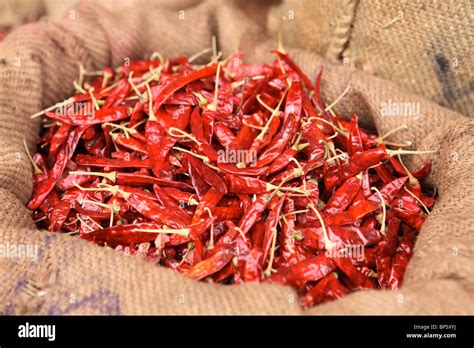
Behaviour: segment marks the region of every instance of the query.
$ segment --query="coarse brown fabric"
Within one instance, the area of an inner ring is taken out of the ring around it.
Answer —
[[[325,70],[322,88],[325,100],[332,103],[349,84],[349,93],[334,107],[338,113],[358,113],[365,123],[374,125],[382,134],[405,122],[410,129],[391,138],[395,141],[411,139],[416,149],[438,149],[437,153],[428,155],[433,159],[433,170],[428,180],[438,188],[439,198],[433,211],[423,227],[407,272],[403,288],[398,291],[363,291],[351,294],[339,301],[321,305],[304,312],[298,305],[295,292],[289,287],[265,284],[251,284],[228,286],[192,281],[169,269],[106,248],[102,248],[75,237],[37,230],[24,205],[28,201],[32,188],[31,167],[22,144],[24,136],[31,151],[41,122],[28,116],[72,94],[72,83],[78,74],[77,62],[81,61],[90,70],[119,64],[127,57],[141,57],[158,49],[165,56],[190,55],[208,47],[213,33],[217,35],[219,48],[226,56],[238,49],[246,50],[246,61],[264,62],[273,59],[269,53],[276,43],[268,40],[260,26],[252,21],[232,2],[206,2],[186,7],[182,12],[148,1],[113,13],[95,4],[85,2],[78,5],[73,19],[69,16],[55,23],[48,21],[27,25],[11,33],[0,45],[0,198],[0,247],[25,245],[36,246],[38,251],[34,258],[0,257],[0,313],[7,314],[343,314],[388,313],[405,314],[472,314],[474,306],[473,292],[474,220],[472,213],[474,208],[472,171],[473,121],[419,97],[402,92],[393,84],[343,66],[332,66],[316,55],[303,50],[291,50],[295,59],[311,77],[323,63]],[[411,103],[419,108],[419,113],[403,116],[383,108],[388,103]],[[420,164],[427,156],[412,156],[414,165]]]
[[[32,20],[36,20],[40,18],[44,13],[44,5],[42,0],[0,0],[0,29],[9,30],[13,28],[17,27],[28,21]]]
[[[292,46],[310,49],[331,61],[350,65],[374,74],[379,77],[394,82],[407,91],[422,96],[443,106],[474,118],[474,82],[472,72],[474,68],[472,41],[474,34],[474,6],[471,0],[452,1],[448,0],[382,0],[378,1],[362,0],[284,0],[281,5],[273,7],[269,14],[268,30],[275,35],[281,26],[285,43]],[[282,15],[287,19],[282,22]]]

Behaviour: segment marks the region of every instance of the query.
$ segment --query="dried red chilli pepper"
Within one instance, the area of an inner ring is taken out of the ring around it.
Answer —
[[[276,134],[274,139],[270,145],[262,152],[258,158],[256,166],[260,167],[268,165],[272,162],[279,156],[293,136],[295,134],[297,125],[297,121],[293,114],[290,114],[287,119],[287,120],[283,122],[280,132]]]
[[[339,171],[342,181],[361,172],[385,160],[390,158],[390,156],[387,152],[382,149],[376,149],[378,148],[356,153],[352,156],[340,166]]]
[[[358,127],[358,120],[357,115],[352,115],[349,128],[347,142],[348,155],[353,155],[358,152],[362,152],[364,151],[364,147],[361,136],[360,131]]]
[[[159,177],[163,176],[163,170],[167,168],[169,164],[167,160],[168,154],[169,152],[176,142],[176,140],[170,136],[166,134],[165,130],[159,123],[155,121],[149,120],[146,125],[147,148],[147,152],[149,153],[152,170],[155,176]]]
[[[83,185],[90,182],[94,180],[94,177],[87,175],[83,175],[73,174],[72,175],[70,170],[67,174],[66,171],[61,178],[56,184],[56,187],[62,190],[67,190],[75,188],[76,185]],[[79,168],[81,167],[77,167],[75,170]],[[74,173],[74,171],[71,172]]]
[[[229,262],[230,262],[234,255],[233,249],[226,245],[216,246],[217,253],[215,251],[214,255],[204,260],[197,264],[186,273],[187,276],[193,279],[198,280],[202,279],[206,277],[215,273],[221,269]]]
[[[48,228],[49,231],[53,231],[58,232],[61,228],[67,219],[69,215],[71,208],[71,201],[67,200],[63,200],[54,206],[56,207],[51,210],[49,215],[49,219],[51,223]]]
[[[248,194],[265,194],[268,190],[268,182],[255,178],[251,177],[237,176],[227,173],[225,176],[229,192],[235,193]]]
[[[324,219],[325,223],[329,225],[341,225],[350,224],[355,222],[361,219],[371,213],[379,209],[380,209],[380,204],[371,201],[365,200],[360,202],[349,207],[350,208],[346,211],[336,215],[330,215]]]
[[[291,69],[295,71],[302,80],[303,81],[306,88],[310,91],[314,88],[313,87],[309,78],[303,72],[293,61],[287,53],[285,53],[278,51],[271,51],[276,53],[283,61],[289,65]]]
[[[192,186],[188,183],[156,178],[156,177],[145,174],[137,173],[133,173],[115,172],[115,179],[112,181],[122,185],[136,186],[147,185],[152,185],[156,184],[165,187],[172,187],[184,190],[192,191]]]
[[[158,109],[166,100],[169,97],[175,92],[181,88],[192,82],[196,80],[214,76],[217,70],[217,65],[213,63],[213,65],[205,67],[199,70],[191,72],[190,74],[174,79],[168,82],[164,87],[156,90],[158,90],[157,94],[153,98],[153,111],[156,113]]]
[[[421,209],[415,210],[417,211],[412,211],[405,209],[406,205],[404,205],[404,208],[400,208],[396,206],[392,208],[394,212],[397,217],[398,217],[404,222],[410,226],[418,230],[419,230],[425,221],[426,219],[426,215],[421,212]]]
[[[201,120],[199,108],[194,108],[190,116],[190,126],[192,133],[196,138],[199,142],[198,149],[206,156],[207,156],[210,161],[216,162],[218,158],[217,151],[209,144],[204,135],[202,119]]]
[[[235,80],[238,81],[242,80],[247,77],[256,76],[270,76],[272,73],[272,67],[268,65],[264,64],[241,64],[238,58],[239,63],[232,66],[232,60],[229,66],[229,70]]]
[[[295,123],[299,123],[301,117],[303,100],[302,93],[303,93],[301,83],[298,81],[294,81],[289,88],[286,98],[284,116],[284,121],[291,115],[295,115]]]
[[[408,178],[409,177],[402,177],[396,179],[389,183],[383,186],[380,191],[382,197],[387,204],[389,204],[395,198],[398,193],[407,182]],[[373,195],[368,198],[368,200],[376,202],[380,202],[380,196],[376,193],[373,194]]]
[[[266,170],[267,174],[272,174],[281,170],[285,168],[296,155],[298,150],[292,147],[287,149],[275,159],[269,167],[260,167],[262,168],[266,168]]]
[[[268,204],[268,200],[263,198],[257,198],[249,207],[239,223],[239,227],[242,231],[244,235],[249,232],[255,223],[261,216]]]
[[[67,124],[62,124],[54,134],[50,142],[49,152],[50,156],[55,156],[57,152],[67,139],[68,135],[72,128],[73,127]]]
[[[190,180],[191,183],[195,191],[199,198],[202,198],[208,191],[210,187],[209,186],[204,180],[199,173],[197,169],[197,168],[194,167],[192,163],[188,161],[186,164],[187,169]]]
[[[272,175],[271,178],[270,182],[273,184],[277,185],[291,180],[303,174],[298,166],[295,162],[290,162],[290,164],[283,170],[277,173]]]
[[[143,160],[139,159],[128,159],[128,160],[100,157],[78,154],[75,159],[77,163],[82,165],[94,167],[124,168],[151,168],[151,162],[147,159]]]
[[[323,67],[321,66],[320,70],[316,76],[315,81],[313,92],[311,99],[312,103],[316,109],[316,111],[320,114],[324,116],[328,115],[327,111],[325,110],[325,106],[323,101],[322,100],[320,91],[322,75],[323,73]]]
[[[144,197],[131,192],[130,194],[124,197],[125,201],[132,207],[141,214],[149,219],[158,223],[162,223],[177,229],[185,228],[187,226],[191,224],[191,218],[186,216],[186,217],[182,214],[178,214],[174,211],[170,211],[164,207],[161,206],[155,202]]]
[[[253,87],[247,89],[245,94],[241,97],[244,98],[244,99],[239,110],[238,111],[239,114],[244,115],[249,114],[249,111],[253,108],[254,108],[257,103],[257,95],[261,94],[262,90],[268,85],[268,78],[264,78],[256,83]]]
[[[81,126],[71,131],[65,144],[63,144],[56,157],[56,161],[49,174],[48,178],[40,182],[37,186],[32,197],[27,206],[30,210],[36,210],[39,206],[51,191],[56,183],[60,178],[66,166],[67,162],[71,159],[82,134],[86,130],[87,126]]]
[[[281,123],[279,115],[274,116],[269,122],[268,126],[268,130],[263,134],[259,134],[255,139],[253,139],[252,143],[249,149],[249,155],[246,161],[246,163],[254,162],[256,160],[250,155],[257,153],[262,149],[269,145],[274,137],[278,131]]]
[[[212,141],[213,131],[216,116],[216,112],[207,108],[205,109],[204,109],[201,115],[203,130],[203,134],[204,138],[208,143]],[[213,104],[210,105],[214,106]]]
[[[319,129],[317,123],[304,123],[301,129],[302,135],[302,142],[307,141],[309,145],[307,149],[304,149],[304,152],[308,154],[309,161],[313,161],[322,160],[324,156],[325,152],[325,145],[326,137],[324,133]]]
[[[318,256],[298,263],[280,270],[269,278],[268,277],[268,282],[295,286],[299,287],[310,281],[316,281],[321,279],[331,272],[335,270],[336,266],[332,260],[323,255],[318,255]]]
[[[158,199],[163,207],[172,211],[173,211],[177,218],[178,218],[184,222],[189,221],[190,221],[190,216],[181,208],[179,204],[177,204],[173,198],[169,196],[167,192],[162,188],[159,186],[155,184],[154,186],[153,184],[153,190]]]
[[[383,239],[376,247],[374,251],[375,256],[384,257],[392,256],[395,252],[398,245],[398,231],[400,227],[400,221],[395,218],[391,218],[388,222],[386,234],[386,238]]]
[[[33,188],[35,192],[36,190],[38,185],[49,177],[49,170],[46,164],[44,157],[39,153],[35,153],[33,157],[32,158],[33,164],[34,162],[33,169],[34,170],[33,177]]]
[[[243,272],[242,271],[242,276],[245,282],[249,282],[260,281],[263,277],[263,273],[261,263],[262,263],[263,253],[259,248],[253,247],[247,256]]]
[[[157,238],[158,233],[148,232],[144,232],[140,230],[153,229],[160,229],[162,225],[154,223],[139,223],[141,224],[119,225],[102,229],[98,229],[92,232],[83,234],[82,238],[102,244],[102,243],[106,243],[111,246],[122,245],[127,245],[136,243],[151,242]]]
[[[403,175],[407,175],[411,174],[414,177],[420,180],[424,179],[429,173],[431,169],[431,162],[428,158],[423,166],[416,171],[412,172],[407,172],[407,171],[400,163],[396,158],[392,157],[391,156],[390,161],[390,162],[393,168],[398,174]]]
[[[191,93],[187,92],[177,92],[171,96],[167,99],[166,104],[171,105],[178,105],[195,106],[199,104],[198,100],[197,100],[196,96]]]
[[[398,289],[402,284],[405,270],[407,266],[408,262],[413,254],[413,250],[414,246],[417,236],[417,232],[408,227],[407,225],[403,224],[402,226],[403,234],[400,240],[399,248],[397,248],[395,254],[392,258],[390,274],[389,273],[388,282],[389,286],[393,289]]]
[[[129,150],[134,151],[148,155],[148,151],[146,145],[138,140],[132,137],[128,137],[128,139],[125,135],[121,134],[119,134],[113,137],[113,138],[116,144],[117,144],[124,147]]]
[[[384,183],[388,183],[394,180],[395,179],[389,169],[383,164],[379,165],[374,167],[374,168],[380,178]]]
[[[392,259],[391,263],[391,267],[387,282],[390,287],[395,290],[401,287],[403,279],[403,276],[409,260],[409,254],[403,250],[401,250],[396,252]]]
[[[429,197],[424,194],[421,192],[421,188],[418,184],[414,186],[409,186],[408,190],[408,186],[404,186],[403,190],[400,190],[397,196],[399,198],[405,201],[407,201],[416,204],[420,204],[421,201],[426,207],[427,208],[432,208],[435,201],[433,197]]]
[[[163,127],[167,129],[171,127],[177,128],[183,131],[187,127],[190,121],[190,117],[192,109],[190,106],[185,106],[181,105],[177,106],[171,106],[166,105],[163,109],[159,109],[159,110],[156,116],[158,121]]]
[[[295,203],[296,208],[305,208],[310,204],[314,204],[312,205],[316,206],[318,205],[319,197],[319,187],[317,183],[318,182],[312,182],[310,181],[306,183],[306,187],[309,192],[309,195],[305,196],[296,196],[292,197],[292,198]]]
[[[285,203],[283,207],[282,213],[284,217],[282,227],[281,225],[280,248],[281,260],[275,263],[280,266],[290,266],[301,261],[301,259],[296,251],[295,240],[294,234],[296,222],[295,205],[294,201],[290,198],[286,197]]]
[[[252,246],[253,246],[252,249],[258,249],[262,254],[263,257],[263,253],[261,251],[262,244],[263,238],[265,231],[265,224],[264,220],[259,220],[254,223],[254,224],[250,230],[248,237],[250,241]],[[260,269],[262,268],[260,265]]]
[[[235,140],[235,136],[231,130],[229,128],[222,124],[216,124],[214,128],[214,133],[219,142],[225,147],[230,146]]]
[[[96,137],[96,131],[93,127],[89,127],[83,134],[82,136],[82,140],[86,141],[90,141],[95,139]]]
[[[219,176],[215,171],[198,160],[192,156],[188,156],[188,165],[192,165],[196,169],[197,173],[207,184],[216,189],[216,191],[223,194],[227,193],[227,187],[224,179]]]
[[[210,208],[212,215],[215,219],[215,221],[234,221],[239,219],[242,215],[243,211],[241,208],[231,207],[212,207],[214,208]]]
[[[117,83],[116,87],[111,91],[110,95],[106,98],[104,103],[101,108],[106,108],[118,106],[125,99],[129,93],[131,89],[130,83],[129,83],[127,79],[123,78],[117,82]]]
[[[356,176],[346,180],[334,193],[325,205],[324,212],[326,214],[332,215],[340,213],[344,211],[349,205],[357,194],[361,187],[361,179]]]
[[[220,201],[224,195],[223,193],[219,193],[214,188],[210,188],[202,198],[197,206],[192,219],[192,223],[196,223],[202,219],[203,215],[208,215],[209,213],[205,211],[207,210],[205,209],[216,206]]]
[[[77,213],[84,216],[88,216],[90,218],[98,221],[103,220],[110,220],[112,215],[112,219],[113,219],[113,215],[111,214],[115,213],[109,209],[105,209],[99,207],[98,210],[94,209],[91,209],[83,208],[77,201],[73,206]]]
[[[330,259],[337,265],[337,268],[341,270],[350,280],[354,286],[364,288],[375,288],[375,284],[367,277],[365,276],[356,269],[348,258],[344,257],[335,257]]]
[[[362,191],[364,197],[366,198],[371,196],[372,194],[371,184],[372,184],[370,180],[371,177],[369,173],[369,170],[366,170],[361,173],[362,181],[361,191]]]
[[[323,302],[325,298],[329,296],[335,298],[340,298],[346,292],[342,286],[338,281],[337,274],[333,272],[329,274],[321,280],[306,293],[301,297],[299,302],[304,308],[308,308],[314,306],[315,304]],[[340,290],[342,287],[342,291]],[[338,286],[335,285],[338,284]]]
[[[177,188],[173,187],[168,187],[163,185],[162,189],[171,197],[177,202],[181,205],[185,204],[188,205],[195,201],[196,201],[197,196],[196,196],[192,193],[183,191]]]
[[[260,127],[264,125],[263,117],[263,113],[255,113],[246,119],[244,124],[239,132],[236,136],[233,143],[231,145],[231,149],[237,150],[248,149],[252,144],[252,143],[259,133],[258,129],[254,127]]]

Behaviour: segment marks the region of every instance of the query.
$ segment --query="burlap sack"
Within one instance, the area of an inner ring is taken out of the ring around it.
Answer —
[[[297,62],[312,76],[322,63],[326,68],[323,83],[324,98],[330,103],[350,84],[350,91],[336,107],[336,111],[349,114],[355,112],[383,133],[402,123],[409,124],[409,131],[392,140],[413,139],[415,148],[440,150],[430,156],[433,160],[433,171],[428,180],[438,187],[439,199],[431,215],[422,228],[414,256],[407,270],[404,287],[399,291],[367,291],[350,294],[343,299],[304,311],[298,306],[295,293],[291,288],[265,284],[247,284],[239,286],[227,286],[192,281],[168,269],[69,236],[37,230],[24,205],[31,195],[31,168],[22,145],[22,137],[26,138],[31,151],[41,122],[29,119],[29,115],[70,95],[72,82],[77,76],[77,62],[82,61],[89,70],[118,64],[126,57],[140,57],[158,49],[164,56],[190,55],[210,45],[212,32],[217,34],[219,47],[226,56],[238,48],[248,52],[247,61],[268,61],[272,58],[269,51],[276,43],[267,39],[259,26],[248,19],[233,2],[214,2],[210,1],[186,8],[184,13],[148,2],[114,13],[93,4],[83,3],[76,8],[74,20],[67,16],[59,23],[43,22],[24,26],[7,37],[0,45],[0,202],[0,246],[36,246],[38,251],[35,258],[0,257],[0,313],[7,314],[319,314],[351,313],[458,314],[473,313],[473,216],[472,141],[473,121],[418,97],[404,93],[392,84],[351,69],[329,64],[317,56],[302,50],[291,51]],[[381,116],[381,105],[389,101],[414,103],[420,107],[420,116]],[[415,165],[424,160],[424,156],[416,156]]]
[[[283,23],[285,43],[292,46],[310,48],[330,61],[348,64],[372,73],[384,79],[394,82],[411,93],[422,96],[443,106],[474,118],[474,82],[473,78],[474,62],[472,58],[472,39],[474,35],[474,13],[473,2],[469,0],[449,1],[421,0],[383,1],[357,0],[285,0],[281,5],[272,9],[268,23],[269,31],[275,35],[279,27],[282,15],[288,19]]]
[[[0,28],[9,30],[18,26],[26,22],[31,20],[38,19],[44,14],[44,8],[42,0],[2,0],[0,3]]]

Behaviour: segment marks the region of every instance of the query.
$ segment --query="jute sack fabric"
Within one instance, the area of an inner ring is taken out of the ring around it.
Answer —
[[[401,313],[408,314],[473,314],[473,251],[474,240],[472,211],[474,207],[472,169],[473,121],[419,97],[404,93],[390,83],[349,68],[331,65],[318,56],[303,50],[291,50],[295,59],[311,77],[324,64],[323,96],[328,103],[336,99],[350,83],[349,93],[334,108],[340,113],[361,115],[364,122],[384,133],[403,123],[409,126],[408,131],[393,137],[393,141],[411,139],[417,149],[438,149],[437,153],[429,155],[433,160],[433,171],[428,180],[438,188],[439,198],[433,211],[421,231],[414,256],[409,265],[403,288],[399,291],[367,291],[350,294],[343,299],[304,311],[298,306],[295,292],[289,287],[264,284],[249,284],[230,286],[191,281],[169,269],[149,263],[138,256],[128,256],[110,249],[102,248],[75,237],[37,230],[24,205],[28,201],[32,188],[31,168],[22,144],[23,136],[32,152],[40,125],[39,119],[31,120],[28,116],[43,108],[68,97],[74,91],[70,87],[78,72],[77,64],[79,60],[90,70],[119,64],[127,57],[141,57],[158,49],[164,56],[191,55],[210,45],[212,33],[217,35],[219,48],[227,56],[239,48],[247,52],[246,61],[262,62],[272,60],[269,51],[277,44],[267,38],[259,25],[249,20],[233,2],[205,2],[186,8],[183,13],[147,1],[116,12],[106,10],[98,5],[85,2],[77,6],[74,19],[67,16],[57,22],[44,21],[24,26],[10,34],[0,45],[0,211],[0,305],[0,313],[7,314],[329,314]],[[409,116],[381,114],[381,106],[388,101],[419,104],[420,114]],[[34,257],[14,257],[5,253],[5,247],[29,246],[38,248]],[[427,157],[414,155],[408,165],[419,165]]]
[[[7,29],[14,28],[30,20],[39,19],[43,15],[44,11],[44,6],[42,0],[2,0],[0,3],[0,28]]]
[[[443,106],[474,118],[474,82],[472,72],[474,68],[472,41],[474,34],[474,9],[473,2],[469,0],[452,1],[438,0],[404,0],[398,1],[384,0],[378,1],[358,0],[284,0],[281,5],[274,7],[269,14],[268,29],[274,35],[282,25],[285,42],[290,46],[309,48],[331,61],[351,65],[396,83],[409,92],[422,96]],[[281,16],[287,17],[285,21],[281,24]]]

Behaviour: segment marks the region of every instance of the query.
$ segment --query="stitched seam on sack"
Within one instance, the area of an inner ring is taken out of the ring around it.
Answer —
[[[338,19],[336,28],[334,30],[334,37],[331,41],[327,51],[327,57],[330,61],[335,62],[340,60],[340,58],[344,53],[347,48],[353,30],[352,25],[355,18],[356,10],[359,4],[357,0],[345,0],[344,3],[340,4],[342,9],[341,8],[342,15]]]

